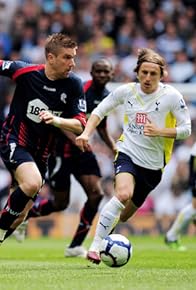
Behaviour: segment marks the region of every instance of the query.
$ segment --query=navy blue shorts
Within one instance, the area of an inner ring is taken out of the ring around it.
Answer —
[[[91,152],[85,152],[78,154],[71,156],[73,157],[61,158],[63,157],[57,155],[55,156],[51,155],[48,162],[48,181],[52,189],[56,190],[57,191],[69,191],[70,187],[70,182],[71,174],[73,174],[76,179],[83,175],[94,175],[100,177],[101,177],[100,169],[97,161],[95,155]]]
[[[115,175],[116,175],[122,172],[126,172],[132,174],[134,177],[136,182],[134,191],[132,199],[133,203],[138,207],[140,207],[144,202],[149,193],[158,185],[161,180],[162,174],[162,170],[152,170],[141,167],[133,163],[130,157],[125,154],[121,152],[120,151],[114,163]]]
[[[35,154],[31,153],[25,148],[15,144],[16,143],[11,143],[7,145],[0,145],[0,154],[3,161],[6,167],[12,176],[14,182],[14,177],[13,173],[19,165],[25,162],[35,162],[44,180],[47,166],[46,162],[42,161],[42,160],[41,156],[35,156]]]

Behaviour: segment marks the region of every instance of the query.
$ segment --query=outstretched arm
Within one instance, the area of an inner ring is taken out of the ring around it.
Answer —
[[[40,119],[47,124],[57,127],[63,131],[66,130],[70,131],[76,134],[81,134],[82,130],[83,132],[83,127],[81,123],[78,119],[72,118],[65,118],[54,116],[51,112],[47,111],[41,111],[39,115]]]
[[[111,93],[104,99],[99,104],[93,111],[90,116],[90,117],[87,122],[86,126],[82,134],[76,138],[76,145],[83,151],[88,150],[88,144],[89,138],[92,133],[96,127],[100,124],[101,120],[106,116],[119,105],[123,103],[124,97],[123,89],[119,89],[115,92]]]
[[[88,120],[85,128],[82,134],[76,138],[76,144],[83,152],[87,150],[88,150],[88,146],[89,138],[95,129],[99,124],[101,120],[97,115],[93,114],[91,114]]]

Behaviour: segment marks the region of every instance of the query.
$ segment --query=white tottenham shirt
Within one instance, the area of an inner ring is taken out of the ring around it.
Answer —
[[[102,119],[119,105],[124,105],[124,116],[123,133],[117,143],[117,150],[130,156],[133,162],[138,165],[145,168],[156,170],[163,168],[170,158],[174,140],[173,138],[157,137],[151,137],[145,136],[143,132],[144,126],[149,120],[160,128],[169,128],[176,127],[177,133],[176,139],[186,139],[191,133],[191,122],[189,112],[182,95],[172,86],[161,83],[160,82],[158,88],[153,94],[146,94],[142,91],[139,83],[129,83],[119,87],[108,95],[93,111],[92,113]]]

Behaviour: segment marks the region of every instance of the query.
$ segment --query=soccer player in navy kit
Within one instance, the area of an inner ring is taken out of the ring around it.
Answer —
[[[37,194],[40,190],[42,186],[47,164],[49,154],[53,149],[56,131],[61,130],[71,131],[77,134],[81,133],[86,122],[85,115],[86,105],[81,80],[71,71],[75,65],[74,58],[76,54],[77,45],[73,40],[62,34],[53,34],[46,39],[45,51],[46,61],[45,65],[34,65],[19,61],[0,61],[0,75],[6,76],[12,78],[16,83],[16,87],[11,105],[9,113],[1,129],[0,142],[0,151],[1,157],[13,178],[12,191],[2,212],[0,218],[0,241],[3,242],[16,228],[26,217],[35,200]]]
[[[52,190],[53,198],[48,200],[44,199],[38,203],[37,201],[29,213],[28,218],[47,215],[53,212],[64,210],[69,204],[70,192],[70,183],[71,173],[76,178],[83,188],[87,196],[87,200],[80,214],[80,219],[79,224],[73,239],[70,245],[65,252],[65,256],[86,256],[86,250],[81,245],[89,231],[93,220],[97,212],[103,193],[100,184],[100,179],[101,175],[98,163],[93,153],[90,148],[87,152],[82,152],[75,144],[75,138],[76,136],[67,132],[67,136],[61,134],[54,153],[50,156],[48,165],[49,169],[49,182],[51,190]],[[111,79],[113,75],[113,68],[110,62],[105,59],[100,59],[93,62],[91,72],[92,80],[87,81],[83,86],[86,98],[87,108],[87,113],[91,113],[94,108],[108,95],[109,91],[105,86]],[[112,151],[115,152],[115,144],[113,140],[108,134],[106,126],[106,118],[104,118],[97,129],[98,132],[103,140]],[[21,233],[21,241],[22,239],[22,235],[25,233]]]

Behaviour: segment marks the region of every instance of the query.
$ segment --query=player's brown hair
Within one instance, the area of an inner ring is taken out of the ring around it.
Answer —
[[[45,55],[47,58],[48,53],[53,53],[51,54],[57,55],[60,48],[77,48],[77,43],[68,36],[64,34],[60,33],[56,33],[47,37],[45,47]]]
[[[137,64],[134,70],[134,72],[138,73],[140,67],[143,62],[148,62],[158,64],[160,68],[161,76],[162,77],[166,75],[167,73],[166,68],[165,70],[166,63],[164,58],[153,50],[148,48],[143,48],[138,50],[138,59]]]

